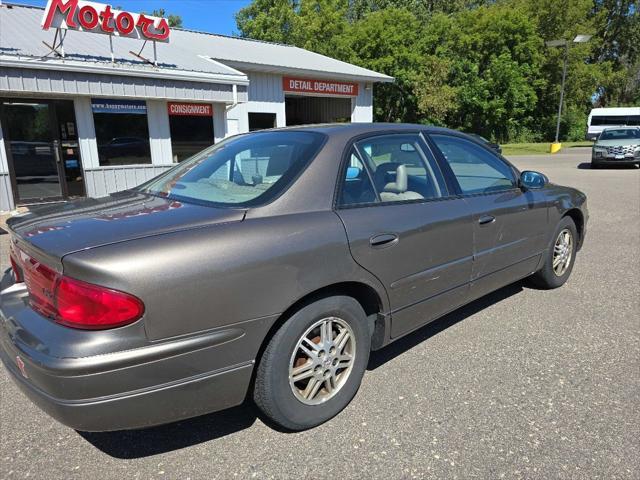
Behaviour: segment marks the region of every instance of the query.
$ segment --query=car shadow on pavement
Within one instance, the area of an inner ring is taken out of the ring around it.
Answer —
[[[635,169],[637,168],[635,164],[611,164],[607,165],[605,164],[600,166],[600,169]],[[577,165],[577,169],[594,169],[590,162],[583,162]]]
[[[285,432],[269,422],[251,401],[246,401],[242,405],[226,410],[160,426],[136,430],[109,432],[76,432],[85,440],[106,454],[118,459],[133,459],[151,456],[185,448],[216,439],[249,428],[259,418],[270,427],[282,432]],[[492,305],[523,291],[523,282],[518,282],[501,289],[471,303],[411,333],[388,346],[371,354],[367,370],[373,370],[468,317]]]
[[[258,417],[257,408],[249,401],[237,407],[165,425],[143,429],[135,430],[108,432],[77,432],[81,437],[106,454],[119,459],[133,459],[151,456],[181,449],[220,438],[245,429],[253,425]]]
[[[389,345],[381,349],[371,353],[367,370],[374,370],[400,355],[410,350],[419,344],[438,334],[459,322],[489,307],[523,291],[524,289],[524,281],[520,281],[495,291],[456,310],[424,326]]]

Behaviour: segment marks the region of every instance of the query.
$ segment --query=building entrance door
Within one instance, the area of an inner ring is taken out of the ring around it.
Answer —
[[[20,99],[5,99],[0,102],[0,120],[3,130],[15,203],[20,205],[60,201],[72,197],[85,196],[83,172],[80,156],[73,101]]]

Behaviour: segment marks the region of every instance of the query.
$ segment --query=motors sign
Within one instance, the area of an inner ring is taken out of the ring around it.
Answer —
[[[307,94],[334,96],[347,96],[354,97],[358,95],[358,84],[350,82],[342,82],[327,80],[319,80],[304,78],[297,78],[284,76],[283,79],[283,89],[285,92]]]
[[[45,10],[42,22],[42,28],[46,30],[53,28],[72,29],[81,31],[163,42],[169,42],[170,30],[167,19],[123,11],[115,10],[110,5],[78,0],[49,0]]]

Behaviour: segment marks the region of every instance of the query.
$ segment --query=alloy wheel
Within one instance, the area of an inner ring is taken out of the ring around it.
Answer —
[[[316,405],[325,402],[335,396],[345,384],[352,370],[356,353],[356,342],[354,333],[348,323],[338,317],[328,317],[315,322],[302,336],[297,343],[290,360],[289,371],[289,383],[296,398],[303,403],[309,405]]]
[[[569,229],[565,228],[559,233],[554,246],[553,259],[553,263],[552,265],[555,275],[559,277],[565,273],[569,267],[572,259],[573,247],[573,235]]]

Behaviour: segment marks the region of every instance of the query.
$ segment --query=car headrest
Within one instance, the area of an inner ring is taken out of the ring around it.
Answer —
[[[386,184],[383,190],[384,192],[395,193],[403,193],[407,191],[408,187],[408,176],[407,171],[405,165],[399,165],[396,170],[396,177],[395,182],[389,183]]]
[[[291,157],[289,149],[279,147],[281,148],[277,148],[273,151],[266,168],[266,176],[281,176],[289,169]]]

